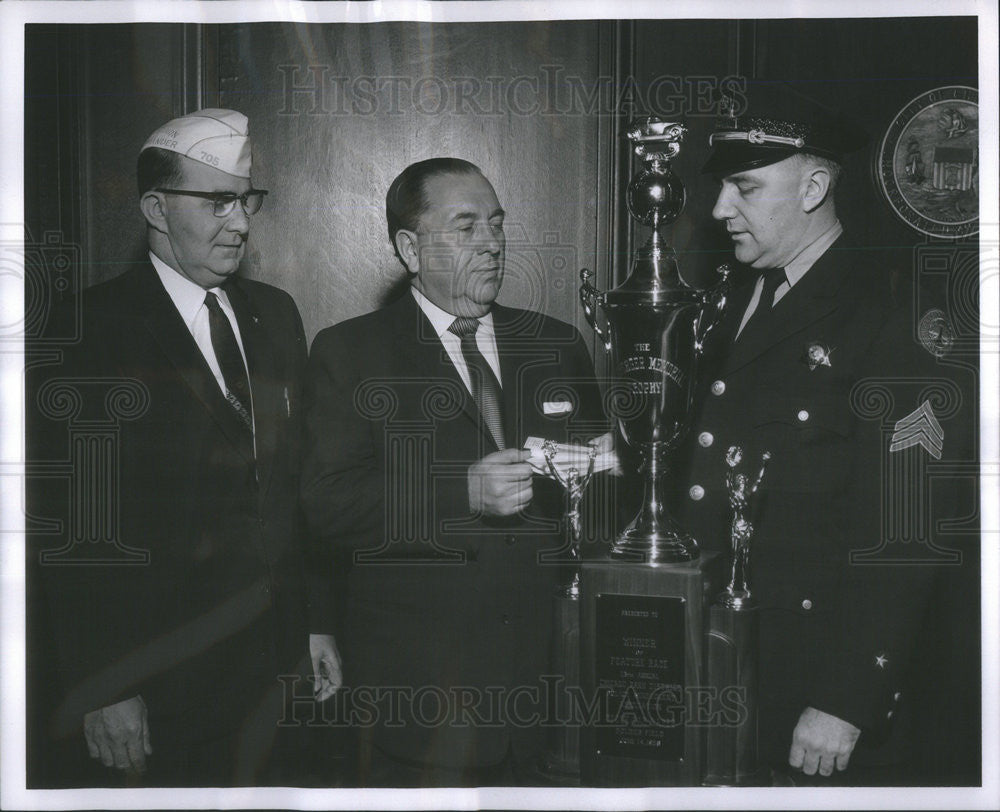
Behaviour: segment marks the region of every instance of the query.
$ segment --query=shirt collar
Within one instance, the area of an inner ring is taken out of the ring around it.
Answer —
[[[443,337],[445,333],[452,335],[448,330],[457,317],[441,308],[432,302],[412,285],[410,290],[416,302],[431,323],[439,338]],[[489,334],[493,332],[493,320],[492,313],[488,313],[477,319]]]
[[[204,304],[207,291],[168,265],[150,250],[149,257],[151,262],[167,292],[188,328],[191,329],[198,312]],[[220,287],[209,289],[228,306],[228,299]]]
[[[840,223],[837,219],[830,228],[802,250],[793,260],[786,265],[784,270],[790,286],[794,286],[808,271],[823,254],[844,231]]]

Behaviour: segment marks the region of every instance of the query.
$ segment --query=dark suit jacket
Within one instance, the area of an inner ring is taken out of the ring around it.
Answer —
[[[929,477],[931,469],[974,464],[975,382],[968,359],[953,352],[940,360],[917,342],[915,302],[907,287],[892,289],[910,269],[912,257],[849,248],[842,236],[775,307],[768,329],[732,340],[751,295],[755,273],[734,293],[728,314],[707,350],[700,411],[693,425],[678,487],[682,520],[704,548],[728,552],[730,512],[725,483],[727,447],[744,446],[746,470],[756,472],[764,449],[773,453],[755,508],[751,582],[762,605],[760,731],[766,754],[779,763],[786,761],[793,727],[807,705],[849,721],[863,731],[860,747],[876,745],[889,734],[916,640],[947,556],[935,549],[967,546],[964,562],[973,567],[977,557],[973,535],[943,535],[935,520],[971,515],[975,506],[971,494],[960,500],[953,481]],[[896,422],[915,411],[927,399],[945,435],[941,462],[918,445],[889,453]],[[820,347],[812,369],[807,350]],[[705,496],[693,499],[691,487],[700,485]]]
[[[306,389],[307,444],[303,474],[303,504],[311,534],[320,546],[349,553],[344,648],[346,678],[360,704],[369,695],[398,688],[401,725],[364,707],[353,720],[362,726],[375,724],[378,746],[401,758],[461,768],[496,763],[503,757],[514,726],[508,716],[521,713],[528,722],[536,707],[527,693],[516,703],[510,692],[517,686],[536,691],[547,666],[554,588],[563,569],[538,557],[561,546],[562,491],[550,481],[534,476],[534,500],[523,516],[496,522],[469,514],[467,467],[496,448],[448,355],[410,293],[388,307],[321,331],[312,346]],[[507,447],[520,448],[527,436],[584,441],[606,430],[591,359],[576,329],[538,314],[496,306],[493,310],[501,369]],[[575,404],[570,415],[544,415],[543,402],[563,400]],[[507,705],[492,713],[486,687],[494,687]],[[455,702],[465,702],[470,708],[463,718]]]
[[[160,750],[220,738],[239,729],[283,673],[291,673],[307,651],[305,596],[297,511],[300,380],[306,357],[303,329],[295,304],[285,292],[258,282],[235,278],[227,287],[248,361],[256,427],[257,462],[240,448],[237,420],[151,264],[146,262],[84,293],[82,339],[60,367],[43,370],[79,392],[79,408],[70,423],[97,438],[108,436],[118,473],[115,480],[99,482],[96,471],[76,471],[73,498],[86,500],[89,487],[107,518],[101,526],[117,522],[116,542],[71,545],[69,558],[56,558],[41,567],[58,652],[63,701],[53,721],[57,729],[78,726],[83,713],[140,693],[147,705],[154,747]],[[54,415],[51,389],[40,406],[50,420]],[[54,425],[42,423],[37,431],[54,431]]]

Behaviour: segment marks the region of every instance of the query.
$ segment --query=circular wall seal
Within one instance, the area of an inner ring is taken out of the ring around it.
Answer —
[[[904,106],[894,118],[880,144],[875,160],[875,172],[881,191],[896,214],[914,229],[929,236],[958,238],[976,235],[979,229],[979,159],[978,90],[963,86],[946,86],[923,93]]]

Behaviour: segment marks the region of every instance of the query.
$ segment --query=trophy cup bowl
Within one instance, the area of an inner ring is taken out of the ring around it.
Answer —
[[[687,429],[697,371],[704,340],[722,316],[727,300],[729,267],[721,266],[719,283],[707,291],[691,287],[680,277],[675,253],[661,235],[660,228],[678,218],[685,201],[684,185],[671,169],[668,161],[678,153],[686,129],[682,125],[650,117],[631,124],[628,135],[644,165],[631,179],[627,193],[628,208],[633,218],[653,229],[649,241],[635,252],[627,279],[615,289],[603,293],[590,284],[590,271],[583,269],[580,293],[586,318],[613,357],[617,380],[613,392],[613,408],[623,440],[638,453],[643,489],[642,508],[613,544],[611,558],[652,563],[680,563],[698,558],[698,543],[682,530],[666,509],[663,489],[669,455],[678,447]]]

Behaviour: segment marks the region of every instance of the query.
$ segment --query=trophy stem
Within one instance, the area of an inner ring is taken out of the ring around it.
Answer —
[[[679,525],[668,513],[665,506],[666,448],[661,442],[640,445],[642,460],[643,497],[640,512],[618,538],[610,551],[610,558],[626,561],[640,561],[651,564],[670,564],[688,562],[697,559],[699,555],[698,545],[694,538],[682,531]]]

